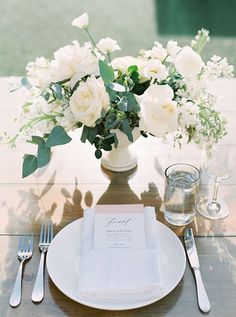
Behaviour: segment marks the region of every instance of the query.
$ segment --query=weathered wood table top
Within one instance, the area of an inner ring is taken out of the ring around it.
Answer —
[[[11,316],[77,316],[81,317],[104,316],[108,317],[121,316],[145,316],[191,317],[204,315],[198,310],[194,279],[188,264],[184,275],[178,286],[167,296],[154,304],[134,310],[126,311],[104,311],[86,307],[71,300],[61,293],[46,274],[45,299],[38,305],[31,302],[31,295],[40,257],[38,247],[40,224],[45,217],[52,219],[56,233],[66,225],[82,216],[84,208],[100,204],[131,204],[138,203],[155,206],[157,218],[169,227],[182,239],[184,227],[174,227],[165,222],[162,211],[162,202],[164,187],[163,170],[172,163],[185,162],[201,167],[202,151],[193,144],[184,145],[181,150],[164,141],[153,138],[145,139],[141,138],[132,145],[138,154],[138,168],[126,173],[112,173],[101,168],[99,160],[95,160],[93,147],[89,144],[81,144],[79,132],[73,132],[73,141],[64,146],[56,147],[53,153],[51,164],[39,172],[25,179],[21,179],[21,169],[23,154],[35,152],[35,147],[30,144],[19,143],[16,149],[9,149],[6,145],[0,144],[0,317]],[[225,199],[230,207],[230,214],[226,219],[215,221],[208,220],[197,214],[194,221],[188,226],[194,228],[203,277],[212,308],[208,316],[225,317],[233,317],[236,313],[236,172],[232,177],[220,184],[219,195]],[[212,89],[220,96],[218,106],[228,119],[228,134],[224,140],[224,147],[236,146],[236,79],[220,80],[212,85]],[[23,298],[20,306],[14,309],[8,303],[18,268],[17,249],[20,234],[34,234],[34,255],[25,267],[23,285]],[[14,134],[17,125],[13,122],[24,99],[21,90],[10,95],[6,78],[0,78],[0,130]],[[202,178],[200,196],[212,195],[213,183],[206,178]]]

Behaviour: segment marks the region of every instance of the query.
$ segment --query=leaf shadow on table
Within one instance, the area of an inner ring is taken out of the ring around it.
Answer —
[[[55,229],[56,232],[68,223],[81,217],[83,213],[83,206],[92,207],[94,203],[101,204],[115,204],[119,203],[151,205],[155,207],[158,219],[164,222],[163,215],[160,211],[162,200],[159,194],[158,187],[153,183],[147,184],[148,188],[139,195],[137,195],[128,182],[135,176],[137,170],[121,173],[115,173],[102,169],[103,175],[109,179],[109,185],[97,201],[94,201],[94,196],[92,191],[87,191],[83,194],[77,179],[75,178],[74,188],[69,192],[65,185],[61,187],[60,192],[64,200],[61,220],[57,225]],[[55,286],[51,280],[47,278],[46,282],[48,286],[44,302],[37,306],[37,312],[42,312],[54,302],[53,311],[62,316],[127,316],[134,316],[138,314],[146,314],[150,312],[154,312],[174,316],[172,313],[186,301],[186,304],[190,303],[190,295],[195,299],[196,298],[194,280],[184,277],[178,286],[167,296],[161,300],[151,305],[135,310],[120,312],[116,312],[102,311],[89,308],[74,302],[61,293]],[[53,217],[58,207],[57,200],[53,201],[48,209],[44,206],[43,199],[45,195],[49,194],[53,187],[55,179],[56,171],[50,178],[46,185],[37,193],[33,184],[28,192],[19,189],[19,194],[21,199],[16,209],[24,209],[20,214],[5,202],[2,203],[2,207],[7,208],[9,217],[8,224],[5,231],[12,230],[12,225],[18,222],[22,228],[26,230],[25,233],[33,232],[38,234],[39,224],[45,217],[49,218]],[[203,276],[205,280],[210,299],[216,297],[213,291],[214,276],[219,273],[222,264],[225,268],[225,279],[229,284],[235,274],[236,266],[235,260],[236,248],[230,239],[220,241],[211,237],[211,250],[209,256],[212,256],[212,266],[207,265],[205,254],[201,251],[205,247],[198,241],[200,259],[203,269]],[[18,265],[15,252],[16,248],[16,239],[9,239],[8,252],[5,259],[6,280],[2,282],[2,292],[6,299],[5,316],[9,312],[16,313],[8,305],[8,301]],[[33,305],[31,302],[30,297],[37,270],[39,255],[35,255],[26,267],[24,282],[28,284],[27,298],[25,298],[25,303]],[[199,217],[196,221],[190,225],[197,232],[206,232],[210,235],[215,229],[216,223],[203,219],[199,221]],[[225,228],[224,220],[217,223],[217,230],[224,232]],[[39,214],[39,210],[44,208],[44,211]],[[187,268],[187,275],[192,274]],[[182,231],[177,231],[180,236]],[[22,303],[22,309],[26,306]],[[175,232],[177,228],[172,228]]]

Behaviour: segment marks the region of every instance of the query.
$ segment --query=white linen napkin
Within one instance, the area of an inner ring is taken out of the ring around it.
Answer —
[[[162,283],[159,261],[159,253],[156,220],[154,207],[144,207],[146,249],[94,249],[93,244],[94,224],[95,214],[94,210],[89,208],[84,211],[83,225],[82,232],[79,265],[78,291],[80,296],[87,300],[92,299],[110,300],[115,301],[125,300],[134,301],[140,298],[151,298],[156,291],[161,289]]]

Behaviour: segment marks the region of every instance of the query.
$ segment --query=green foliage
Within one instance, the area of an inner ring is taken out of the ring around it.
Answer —
[[[45,142],[43,138],[38,136],[32,136],[30,141],[27,142],[38,145]]]
[[[28,176],[34,172],[38,167],[38,161],[36,156],[28,154],[26,154],[25,156],[24,154],[23,164],[22,173],[22,177],[24,178]]]
[[[99,68],[101,76],[105,84],[111,83],[115,78],[115,75],[113,70],[111,66],[110,66],[105,62],[101,60],[99,60]]]
[[[51,87],[53,94],[56,99],[61,100],[63,99],[63,91],[61,85],[57,83],[56,83],[51,86]]]
[[[66,132],[63,127],[59,126],[55,126],[57,127],[54,127],[48,137],[45,145],[48,147],[52,147],[54,146],[61,145],[69,143],[72,139],[71,138]]]
[[[31,89],[32,87],[32,86],[29,81],[27,77],[23,77],[21,80],[21,85],[28,89]]]
[[[37,157],[38,161],[38,167],[40,168],[45,166],[50,162],[51,156],[51,148],[46,146],[44,141],[43,143],[39,144],[38,147]]]
[[[126,134],[130,142],[133,142],[132,130],[131,129],[129,122],[127,118],[126,118],[122,121],[121,122],[119,126],[119,129],[124,133]]]
[[[102,156],[102,151],[100,149],[96,149],[95,153],[95,157],[98,159],[100,159]]]

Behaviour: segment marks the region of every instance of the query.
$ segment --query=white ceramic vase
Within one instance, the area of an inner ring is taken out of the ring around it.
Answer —
[[[104,152],[103,155],[101,162],[102,166],[109,170],[117,172],[121,172],[130,170],[134,168],[137,164],[137,156],[135,152],[130,146],[132,144],[128,139],[126,135],[121,131],[117,129],[118,130],[111,131],[116,133],[118,140],[118,145],[116,149],[113,145],[112,150],[108,152]],[[132,132],[133,136],[133,142],[135,142],[140,136],[140,132],[139,128],[134,128]]]

